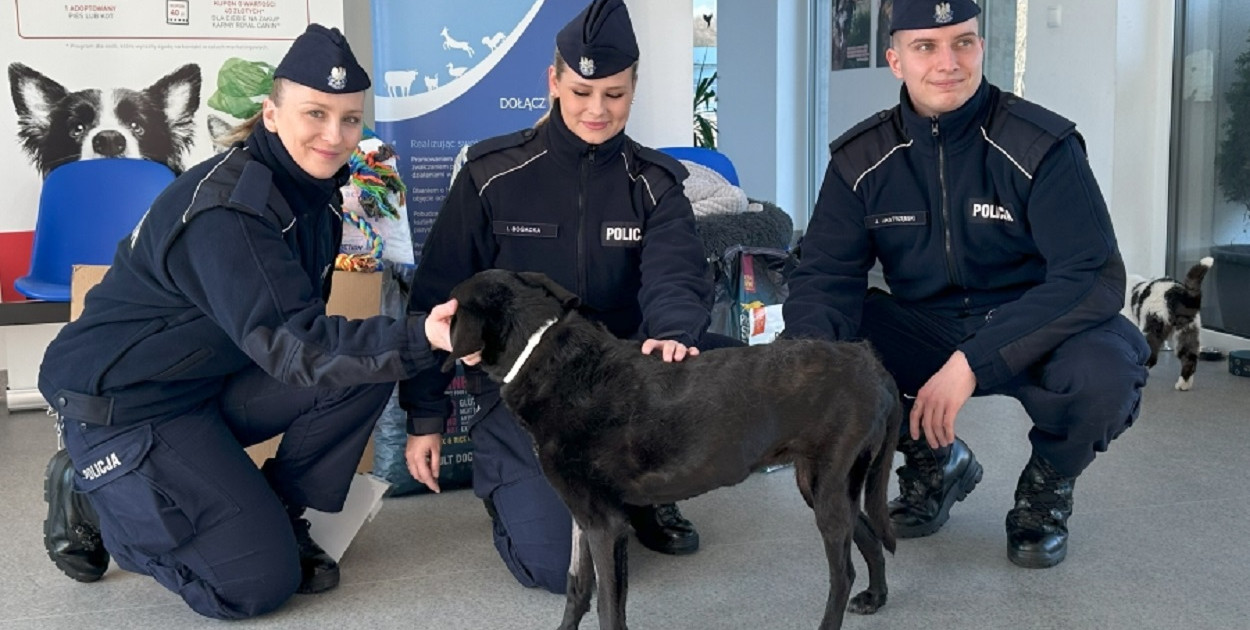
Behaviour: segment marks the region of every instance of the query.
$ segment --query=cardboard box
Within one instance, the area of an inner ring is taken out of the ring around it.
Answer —
[[[327,314],[345,316],[350,319],[362,319],[378,314],[381,306],[382,274],[334,271],[333,288],[327,307]],[[81,313],[85,296],[88,290],[101,281],[108,269],[106,265],[75,265],[71,277],[71,294],[70,317],[71,321],[77,318]],[[258,466],[276,452],[281,436],[277,436],[269,440],[245,449]],[[373,468],[373,444],[370,440],[357,467],[357,472],[367,472]]]

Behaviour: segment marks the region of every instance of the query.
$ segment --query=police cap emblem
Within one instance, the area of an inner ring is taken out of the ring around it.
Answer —
[[[342,67],[335,67],[331,69],[327,82],[328,86],[335,90],[342,90],[346,85],[347,70]]]
[[[579,73],[583,76],[593,76],[595,73],[595,64],[593,60],[584,56],[579,59]]]
[[[936,3],[934,10],[934,21],[938,24],[946,24],[951,22],[953,18],[953,13],[949,2]]]

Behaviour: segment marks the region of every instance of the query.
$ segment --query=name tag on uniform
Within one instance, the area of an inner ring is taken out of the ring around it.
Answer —
[[[897,226],[921,226],[927,224],[928,212],[901,212],[895,213],[869,215],[865,217],[866,225],[867,229],[874,229]]]
[[[542,223],[529,223],[494,221],[493,226],[493,234],[500,236],[511,236],[545,238],[556,238],[558,234],[558,224]]]
[[[641,223],[614,222],[602,223],[601,232],[601,245],[609,247],[640,247],[643,233]]]

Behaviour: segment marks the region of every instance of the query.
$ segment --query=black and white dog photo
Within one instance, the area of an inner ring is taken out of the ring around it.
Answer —
[[[628,521],[623,506],[670,503],[739,483],[764,466],[793,462],[799,492],[813,510],[827,559],[830,581],[821,630],[841,628],[844,611],[872,614],[887,601],[884,549],[894,551],[895,541],[887,510],[887,486],[902,416],[896,385],[867,343],[837,343],[814,340],[778,340],[770,344],[710,350],[676,363],[640,353],[641,342],[623,340],[578,312],[579,298],[541,273],[488,270],[471,277],[451,291],[459,303],[451,325],[452,352],[444,367],[450,370],[457,358],[480,351],[480,367],[501,386],[501,398],[532,437],[544,473],[575,519],[563,630],[576,629],[589,607],[596,580],[600,629],[625,629]],[[853,541],[865,558],[869,574],[868,589],[850,598],[855,573],[849,551]]]
[[[1205,257],[1189,269],[1183,281],[1177,281],[1169,277],[1150,280],[1138,277],[1129,278],[1126,300],[1126,314],[1143,331],[1151,351],[1147,366],[1152,368],[1157,362],[1159,351],[1168,340],[1174,338],[1175,353],[1181,364],[1181,374],[1175,385],[1175,390],[1188,391],[1193,386],[1193,377],[1199,357],[1201,320],[1199,314],[1202,298],[1202,283],[1213,262],[1213,257]]]
[[[121,157],[143,158],[163,163],[179,174],[183,169],[183,158],[194,142],[194,116],[200,105],[201,71],[197,64],[185,64],[145,88],[90,88],[71,91],[58,82],[22,63],[14,62],[7,67],[11,93],[18,120],[18,137],[23,149],[43,178],[58,165],[82,159]]]

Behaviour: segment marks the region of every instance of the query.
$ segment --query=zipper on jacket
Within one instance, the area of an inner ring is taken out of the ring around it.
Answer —
[[[596,153],[596,147],[592,146],[588,152],[587,160],[581,164],[581,181],[579,185],[578,208],[577,261],[577,274],[578,288],[577,295],[585,296],[587,287],[587,263],[585,259],[585,238],[586,200],[590,171],[594,164]]]
[[[938,121],[935,116],[931,121],[931,132],[938,149],[938,163],[941,200],[941,215],[943,220],[944,240],[944,245],[948,274],[948,279],[953,286],[961,286],[958,276],[953,251],[953,244],[949,203],[949,196],[945,174],[945,161],[944,146],[940,137]]]

